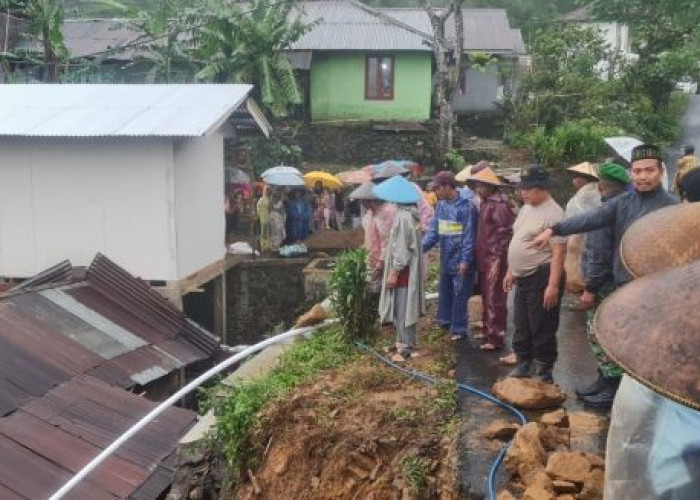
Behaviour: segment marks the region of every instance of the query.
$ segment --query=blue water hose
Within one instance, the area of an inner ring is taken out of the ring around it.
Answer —
[[[355,341],[355,345],[360,349],[370,354],[388,366],[397,370],[412,378],[434,385],[438,383],[438,380],[426,374],[419,371],[401,366],[393,362],[368,345]],[[525,415],[520,411],[512,406],[485,392],[465,384],[457,383],[458,389],[465,391],[478,396],[512,413],[519,421],[523,426],[527,421]],[[496,496],[495,485],[495,480],[497,472],[511,443],[510,441],[502,447],[490,468],[487,480],[488,495],[490,500],[495,500]]]

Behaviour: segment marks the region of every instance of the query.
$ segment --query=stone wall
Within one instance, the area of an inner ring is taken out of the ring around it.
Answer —
[[[229,269],[226,276],[227,328],[226,343],[230,345],[255,343],[260,340],[262,335],[271,333],[282,321],[287,326],[297,318],[305,305],[303,269],[310,263],[310,258],[279,259],[258,258],[254,260],[242,260]]]
[[[435,164],[436,133],[434,124],[427,124],[417,130],[374,130],[371,123],[348,125],[307,124],[282,134],[286,139],[301,146],[304,161],[324,163],[356,165],[364,165],[392,159],[410,159],[425,165]]]

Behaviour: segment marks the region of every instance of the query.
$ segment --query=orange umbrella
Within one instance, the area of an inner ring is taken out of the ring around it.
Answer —
[[[353,170],[349,171],[341,172],[335,176],[344,183],[349,184],[362,184],[371,181],[371,173],[364,170]]]

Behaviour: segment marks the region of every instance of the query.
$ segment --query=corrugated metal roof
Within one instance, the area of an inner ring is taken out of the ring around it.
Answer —
[[[0,85],[0,136],[73,137],[130,136],[185,137],[203,136],[216,129],[244,102],[252,88],[249,84],[195,85],[188,84],[170,85],[83,85],[61,84],[11,85]]]
[[[482,51],[495,53],[504,52],[511,52],[518,53],[522,39],[519,44],[513,35],[505,9],[494,9],[467,8],[462,9],[464,22],[464,51]],[[433,33],[429,18],[422,8],[383,8],[378,10],[406,24],[426,33]],[[446,34],[448,38],[454,39],[455,35],[454,16],[450,16],[446,24]]]
[[[90,57],[97,55],[114,60],[131,60],[137,53],[131,48],[117,51],[113,49],[130,45],[144,37],[145,33],[134,26],[130,25],[127,20],[111,19],[66,19],[61,27],[64,42],[69,53],[72,58]],[[18,43],[19,48],[38,51],[42,50],[42,45],[39,39],[26,39]]]
[[[361,4],[345,0],[337,1],[301,2],[296,3],[292,16],[298,15],[301,20],[307,24],[318,22],[309,32],[291,46],[291,50],[380,50],[403,51],[431,51],[425,42],[429,41],[429,36],[377,10]]]
[[[23,498],[47,498],[82,467],[141,417],[154,408],[155,404],[131,393],[108,385],[92,377],[81,375],[50,390],[46,394],[27,403],[11,415],[0,419],[0,497],[4,499]],[[193,412],[177,408],[170,408],[156,421],[145,427],[135,438],[128,441],[70,493],[68,498],[126,498],[143,491],[147,484],[152,499],[160,496],[169,484],[162,472],[171,470],[174,450],[180,438],[197,418]]]
[[[0,296],[0,416],[10,413],[33,397],[39,397],[53,387],[78,375],[88,374],[109,384],[127,388],[147,385],[181,368],[211,359],[218,349],[217,339],[188,319],[146,283],[132,276],[102,255],[98,255],[85,274],[84,281],[66,284],[65,277],[72,273],[65,263],[54,268],[53,276],[59,281],[53,284],[46,279],[51,273],[42,273],[43,278],[34,282],[36,289],[24,284]]]

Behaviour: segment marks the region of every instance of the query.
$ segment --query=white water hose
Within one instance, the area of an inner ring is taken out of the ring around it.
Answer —
[[[330,319],[318,325],[297,329],[293,329],[248,347],[208,370],[190,382],[157,406],[89,462],[82,469],[51,496],[48,500],[60,500],[91,472],[124,443],[167,409],[200,385],[237,362],[242,360],[268,346],[288,340],[298,336],[313,332],[322,327],[337,323],[338,319]],[[425,300],[434,300],[438,299],[438,293],[426,293]]]
[[[337,323],[338,319],[331,319],[319,325],[297,329],[293,329],[246,348],[240,352],[218,364],[190,382],[157,406],[89,462],[73,477],[51,496],[48,500],[60,500],[68,493],[82,480],[123,444],[134,435],[163,412],[193,390],[211,378],[232,365],[269,346],[278,343],[312,332],[322,327]]]

